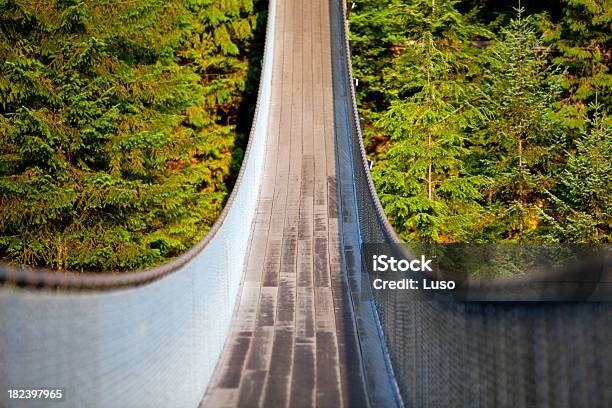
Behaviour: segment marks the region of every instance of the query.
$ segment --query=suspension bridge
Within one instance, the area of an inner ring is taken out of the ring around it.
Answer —
[[[264,60],[254,125],[241,172],[226,207],[208,236],[184,255],[161,267],[125,274],[76,274],[2,265],[0,270],[0,373],[0,406],[46,406],[46,402],[8,399],[6,388],[63,387],[64,399],[57,406],[84,407],[261,407],[538,406],[612,406],[612,312],[608,303],[473,303],[415,298],[413,302],[400,302],[362,290],[362,242],[399,242],[381,208],[370,177],[357,114],[348,35],[346,3],[338,0],[270,0]]]

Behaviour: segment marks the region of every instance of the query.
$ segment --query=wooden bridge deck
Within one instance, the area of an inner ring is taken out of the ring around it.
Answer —
[[[229,339],[202,404],[206,407],[262,406],[266,407],[299,406],[339,407],[367,405],[361,360],[346,272],[343,267],[340,229],[338,216],[336,162],[334,131],[330,6],[328,0],[280,0],[276,3],[275,50],[273,66],[273,95],[263,182],[246,269]]]

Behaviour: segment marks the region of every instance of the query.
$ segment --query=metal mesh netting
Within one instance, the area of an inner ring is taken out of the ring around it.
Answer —
[[[243,270],[243,262],[249,246],[250,225],[255,213],[262,176],[269,111],[274,43],[275,0],[270,0],[264,62],[253,128],[242,168],[235,187],[221,216],[207,237],[189,252],[176,260],[158,268],[119,275],[94,275],[61,273],[0,265],[0,407],[27,406],[48,406],[50,401],[8,399],[7,389],[51,387],[64,389],[62,401],[53,402],[53,406],[88,407],[193,407],[199,404],[225,342]]]
[[[374,291],[373,296],[400,393],[406,406],[440,407],[446,406],[553,407],[612,407],[612,303],[472,303],[426,298],[418,291]],[[347,25],[344,29],[344,49],[348,75],[345,80],[350,91],[350,126],[354,171],[354,180],[362,243],[399,242],[380,205],[368,168],[357,110]],[[346,19],[346,2],[338,2]]]

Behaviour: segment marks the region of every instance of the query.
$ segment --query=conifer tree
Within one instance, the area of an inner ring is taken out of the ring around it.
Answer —
[[[391,137],[392,146],[387,151],[384,165],[376,167],[373,172],[380,196],[387,212],[394,221],[400,224],[404,239],[446,242],[460,240],[478,219],[480,194],[479,187],[483,179],[467,173],[464,161],[469,151],[465,131],[483,118],[483,111],[473,106],[476,96],[475,88],[464,83],[465,77],[470,75],[469,65],[474,63],[475,56],[462,49],[466,39],[477,33],[478,28],[467,23],[454,7],[455,1],[413,1],[406,10],[405,16],[411,18],[410,25],[420,30],[407,39],[407,47],[392,67],[393,79],[399,86],[399,97],[391,102],[391,106],[376,124]]]
[[[563,84],[570,107],[578,113],[583,112],[594,103],[597,94],[600,105],[608,114],[612,103],[612,77],[610,73],[610,68],[612,61],[612,51],[610,47],[612,39],[612,3],[608,0],[563,0],[563,16],[560,22],[549,27],[546,32],[548,41],[553,44],[557,52],[555,59],[556,63],[566,68]]]
[[[602,107],[595,105],[593,109],[595,115],[591,122],[589,130],[584,132],[582,136],[576,143],[577,148],[569,153],[567,162],[559,176],[559,185],[556,190],[556,195],[552,197],[553,203],[548,220],[552,227],[550,232],[551,240],[563,242],[577,242],[608,243],[612,242],[612,160],[612,124],[606,114],[602,112]]]
[[[530,18],[523,18],[522,9],[518,9],[517,18],[513,19],[509,27],[502,30],[499,41],[488,49],[492,57],[481,88],[486,97],[485,101],[493,112],[484,129],[482,162],[486,165],[485,173],[493,182],[488,192],[491,221],[486,230],[498,237],[513,240],[525,240],[540,225],[542,212],[546,205],[543,191],[552,185],[551,175],[566,144],[554,104],[560,96],[562,91],[555,71],[549,64],[547,56],[548,50],[537,35]]]

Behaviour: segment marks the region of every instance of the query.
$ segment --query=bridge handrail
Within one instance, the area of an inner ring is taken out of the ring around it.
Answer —
[[[355,164],[359,166],[358,172],[361,173],[355,175],[357,182],[357,188],[365,192],[371,202],[372,210],[384,239],[378,242],[392,242],[397,243],[401,242],[391,224],[386,216],[378,195],[370,172],[367,155],[363,141],[363,137],[358,110],[351,52],[351,48],[349,36],[350,31],[348,25],[348,9],[346,4],[346,0],[343,0],[343,11],[345,23],[344,33],[345,47],[346,54],[345,59],[347,66],[349,81],[349,99],[352,107],[351,124],[352,137],[353,141],[358,147],[354,153],[357,156]],[[376,242],[371,235],[377,235],[371,230],[364,229],[365,225],[372,219],[366,221],[365,216],[360,215],[360,224],[363,224],[361,233],[366,235],[362,241],[369,242]],[[362,204],[360,213],[365,212]],[[362,186],[358,184],[360,178],[362,182]],[[365,204],[369,206],[370,202]]]
[[[254,215],[258,190],[251,187],[261,185],[261,172],[265,150],[268,112],[271,95],[271,84],[273,53],[273,29],[274,21],[270,19],[274,12],[269,12],[268,17],[263,61],[256,106],[249,138],[242,165],[232,191],[221,213],[206,236],[184,254],[161,265],[141,270],[121,273],[113,272],[92,273],[88,272],[59,271],[50,269],[30,267],[23,265],[18,266],[0,262],[0,285],[5,284],[28,287],[69,290],[106,290],[137,286],[152,282],[178,271],[196,257],[200,256],[211,242],[224,233],[227,221],[231,214],[244,209],[244,204],[241,200],[245,190],[252,192],[248,198],[252,204],[248,206],[248,216],[243,225],[249,225]],[[270,0],[270,11],[273,4],[273,0]]]
[[[252,220],[255,216],[265,157],[269,112],[272,99],[272,69],[275,50],[274,37],[276,0],[269,0],[264,59],[256,110],[251,136],[238,180],[223,213],[207,236],[184,255],[160,267],[123,274],[79,274],[0,265],[0,388],[64,387],[65,405],[72,407],[137,407],[150,406],[193,407],[200,403],[226,341],[249,247]],[[4,391],[0,396],[0,406],[15,406]]]
[[[370,291],[370,295],[384,337],[392,371],[405,406],[536,406],[611,406],[612,393],[605,391],[610,389],[612,345],[608,340],[612,332],[610,321],[610,303],[464,302],[444,296],[428,296],[422,291]],[[349,89],[353,110],[351,118],[355,189],[361,241],[371,243],[400,242],[384,213],[370,174],[357,110],[347,26],[345,40],[350,84]],[[517,282],[516,278],[501,279],[490,286],[503,289],[536,279],[529,276]],[[564,282],[565,276],[557,276],[560,282]],[[346,0],[343,0],[346,21]],[[423,273],[422,278],[433,278]]]
[[[338,47],[342,50],[343,55],[342,62],[344,66],[338,71],[344,73],[337,76],[338,80],[342,80],[348,92],[346,100],[348,150],[352,160],[352,178],[359,234],[358,243],[379,242],[389,242],[400,243],[399,239],[387,218],[378,197],[369,169],[357,106],[355,83],[353,72],[348,20],[347,0],[332,2],[332,7],[338,7],[339,16],[342,20],[339,25],[340,35]],[[361,289],[361,295],[354,293],[352,297],[353,305],[357,317],[356,322],[361,344],[363,362],[366,373],[366,381],[371,406],[399,407],[403,406],[402,398],[391,361],[389,350],[384,334],[380,312],[385,312],[377,307],[375,297],[369,291]],[[362,258],[360,264],[361,271],[356,276],[367,273],[364,262]],[[353,275],[351,286],[360,287],[364,282],[356,282]],[[337,13],[332,10],[332,17]]]

